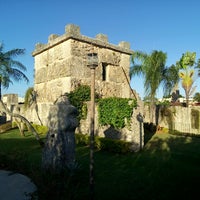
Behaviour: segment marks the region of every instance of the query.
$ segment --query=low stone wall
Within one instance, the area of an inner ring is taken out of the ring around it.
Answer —
[[[132,147],[134,151],[137,151],[143,148],[144,142],[143,120],[143,115],[140,113],[143,113],[143,104],[140,100],[139,102],[140,106],[139,106],[133,110],[130,126],[124,128],[120,130],[114,129],[113,127],[109,126],[100,126],[98,122],[98,115],[97,106],[95,106],[95,135],[102,137],[105,137],[114,139],[123,140],[128,142],[132,142]],[[88,102],[87,108],[88,108],[87,112],[88,114],[86,119],[85,120],[81,120],[80,123],[79,127],[76,129],[76,133],[89,134],[90,132],[90,105]]]
[[[154,123],[162,127],[163,127],[167,128],[171,130],[176,130],[185,133],[200,134],[200,106],[183,107],[181,106],[158,106],[155,108]],[[149,111],[148,107],[145,107],[145,122],[150,122],[149,117]]]
[[[114,139],[122,140],[130,142],[132,142],[132,147],[134,151],[137,151],[143,148],[144,143],[143,118],[143,105],[142,101],[138,101],[139,106],[133,110],[133,114],[131,120],[130,126],[124,128],[120,130],[113,129],[112,127],[108,126],[100,126],[98,122],[98,112],[97,107],[96,105],[95,112],[95,135],[102,137],[106,137]],[[23,105],[20,105],[20,109],[19,110],[21,115],[25,117],[31,122],[38,124],[46,125],[47,127],[48,121],[48,116],[50,107],[53,103],[44,103],[37,105],[33,104],[30,108],[26,109],[25,109]],[[88,101],[87,106],[87,116],[85,120],[81,120],[79,125],[76,129],[76,133],[89,134],[90,132],[90,104]]]

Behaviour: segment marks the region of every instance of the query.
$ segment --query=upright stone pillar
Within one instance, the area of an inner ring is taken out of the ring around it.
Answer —
[[[66,96],[65,96],[59,98],[50,108],[48,120],[48,127],[49,129],[47,135],[45,146],[43,150],[42,159],[42,167],[44,170],[48,170],[52,171],[59,172],[74,164],[75,160],[75,130],[78,125],[78,121],[77,118],[78,112],[76,108],[70,104]]]

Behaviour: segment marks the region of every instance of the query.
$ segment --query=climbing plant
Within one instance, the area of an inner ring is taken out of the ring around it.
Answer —
[[[100,125],[110,125],[117,129],[119,129],[125,127],[126,123],[130,124],[130,120],[133,112],[133,108],[137,106],[137,104],[136,100],[126,98],[110,97],[108,98],[104,98],[99,100],[98,104],[98,108],[99,120]]]
[[[70,103],[78,109],[79,114],[78,119],[85,119],[87,115],[87,106],[86,101],[90,101],[90,87],[87,85],[79,85],[74,91],[70,91],[72,92],[65,94],[68,96]],[[98,99],[98,94],[95,94],[95,98]]]

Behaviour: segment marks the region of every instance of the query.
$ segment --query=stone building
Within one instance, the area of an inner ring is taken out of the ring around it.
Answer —
[[[98,67],[96,68],[95,87],[96,92],[103,97],[110,97],[112,96],[126,98],[133,98],[135,95],[131,89],[129,83],[130,56],[132,53],[129,43],[123,41],[116,45],[110,44],[106,35],[102,34],[98,34],[95,38],[90,38],[85,36],[80,33],[80,29],[77,25],[70,24],[65,27],[65,33],[61,36],[53,34],[49,36],[47,44],[36,44],[35,49],[32,54],[35,61],[35,70],[34,89],[37,94],[38,113],[43,124],[47,124],[49,106],[53,104],[59,96],[74,90],[80,84],[86,85],[84,84],[90,85],[91,81],[91,74],[90,70],[87,66],[87,57],[88,53],[98,53]],[[37,118],[33,116],[28,116],[34,118],[32,121],[37,122]],[[83,125],[87,127],[87,122]]]
[[[90,38],[80,34],[80,27],[73,25],[67,25],[65,34],[61,36],[55,35],[54,34],[50,35],[47,44],[36,44],[36,48],[32,54],[35,60],[35,76],[34,89],[37,93],[37,101],[39,105],[42,104],[42,106],[52,104],[59,96],[71,91],[79,84],[90,84],[91,75],[90,70],[87,66],[87,54],[94,52],[98,53],[99,65],[96,70],[96,92],[100,94],[103,97],[114,96],[128,98],[132,96],[132,92],[130,89],[129,82],[130,55],[132,54],[129,43],[125,42],[120,42],[118,46],[110,44],[108,42],[107,35],[99,34],[94,38]]]
[[[81,35],[79,27],[74,25],[67,25],[65,34],[61,36],[53,34],[49,36],[48,44],[36,44],[36,48],[32,54],[35,59],[35,83],[34,87],[38,94],[38,102],[52,102],[59,96],[74,89],[75,86],[80,83],[85,84],[90,84],[90,69],[87,68],[87,53],[98,53],[99,65],[96,71],[96,76],[97,92],[103,96],[108,96],[131,97],[131,92],[123,71],[124,70],[127,77],[129,77],[130,59],[131,52],[129,43],[125,42],[120,42],[118,46],[110,44],[108,42],[107,36],[99,33],[95,38],[91,38]]]

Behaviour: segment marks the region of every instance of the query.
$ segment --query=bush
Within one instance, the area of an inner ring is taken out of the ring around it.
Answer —
[[[135,100],[131,99],[114,97],[112,97],[108,98],[100,99],[98,105],[99,119],[99,123],[104,126],[105,125],[110,125],[117,129],[119,129],[124,127],[127,125],[129,125],[133,111],[133,107],[134,109],[137,105],[137,103]]]
[[[76,144],[85,145],[89,145],[90,141],[90,139],[89,135],[79,134],[75,134]]]
[[[48,130],[48,127],[44,126],[45,125],[32,124],[32,125],[36,131],[37,133],[42,134],[47,134]]]
[[[87,115],[87,104],[86,106],[85,102],[90,100],[90,87],[86,85],[80,85],[80,86],[75,89],[76,90],[69,92],[71,93],[66,93],[67,97],[68,97],[71,104],[76,107],[79,113],[78,119],[80,120],[81,119],[85,119]]]
[[[116,153],[125,153],[132,152],[131,147],[132,147],[132,143],[131,142],[121,141],[123,140],[118,140],[107,138],[99,137],[95,136],[95,148],[99,150],[103,150]],[[79,134],[75,134],[76,142],[76,144],[87,145],[89,146],[90,142],[90,137],[89,135]]]

